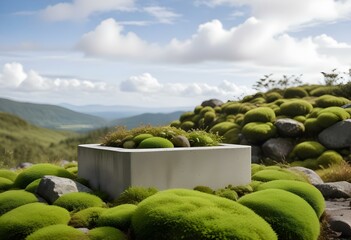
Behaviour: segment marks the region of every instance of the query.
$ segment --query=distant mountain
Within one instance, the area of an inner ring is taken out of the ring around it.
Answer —
[[[43,127],[56,129],[77,130],[87,130],[102,127],[107,125],[107,121],[99,117],[73,111],[59,106],[44,104],[38,104],[14,101],[6,99],[0,98],[0,112],[4,112],[12,114],[18,116],[31,123],[35,125]]]
[[[177,112],[167,113],[146,113],[135,116],[130,117],[116,120],[109,123],[111,124],[108,125],[115,126],[124,126],[128,128],[129,129],[137,127],[141,125],[154,125],[152,126],[164,125],[168,124],[173,121],[179,119],[180,115],[185,112],[181,111],[175,111]]]

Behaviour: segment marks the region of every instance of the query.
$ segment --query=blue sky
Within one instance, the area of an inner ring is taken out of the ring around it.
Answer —
[[[323,82],[321,71],[328,72],[337,67],[338,71],[346,71],[351,65],[351,36],[349,32],[351,24],[351,0],[193,0],[146,1],[130,0],[1,0],[0,5],[0,96],[16,100],[56,104],[67,103],[78,105],[93,104],[116,105],[135,105],[149,107],[186,106],[194,106],[209,98],[218,98],[224,101],[238,98],[243,95],[253,93],[251,87],[262,75],[273,73],[274,79],[286,75],[296,75],[303,74],[302,80],[307,83]]]

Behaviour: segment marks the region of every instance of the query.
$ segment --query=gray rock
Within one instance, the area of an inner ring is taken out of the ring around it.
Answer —
[[[209,106],[213,108],[217,106],[220,106],[224,103],[221,100],[217,99],[209,99],[211,100],[207,100],[201,103],[201,107],[202,106],[204,107]]]
[[[326,213],[328,217],[328,222],[331,230],[340,234],[340,237],[350,239],[351,235],[351,214],[350,201],[351,199],[337,199],[330,201],[326,201]]]
[[[351,108],[351,103],[347,104],[346,104],[340,107],[346,109],[347,108]]]
[[[277,161],[278,162],[284,162],[287,158],[288,154],[291,152],[294,147],[294,142],[292,139],[284,138],[273,138],[268,140],[262,145],[262,149],[264,156]]]
[[[36,193],[45,199],[51,204],[52,203],[61,196],[67,193],[74,192],[87,192],[89,193],[93,191],[89,188],[79,183],[67,178],[63,178],[54,176],[44,176],[41,180],[38,187],[36,191]]]
[[[262,152],[260,147],[258,146],[251,146],[251,163],[261,163],[262,156]]]
[[[175,147],[189,147],[191,146],[189,141],[185,136],[180,135],[173,137],[171,140],[171,141]]]
[[[88,234],[89,230],[88,228],[76,228],[85,234]]]
[[[341,181],[339,182],[332,182],[320,184],[315,184],[315,187],[319,189],[323,195],[325,199],[345,198],[350,198],[351,196],[351,183],[345,181]]]
[[[351,119],[347,119],[347,120],[342,121],[335,124],[323,130],[318,136],[319,142],[329,149],[339,149],[349,147],[351,146]]]
[[[30,167],[34,164],[33,163],[27,162],[22,162],[24,163],[20,163],[19,166],[18,164],[16,168],[18,169],[22,169]]]
[[[290,167],[289,170],[297,171],[303,173],[307,177],[311,184],[315,185],[318,184],[323,184],[324,182],[316,172],[310,169],[303,167]]]
[[[298,137],[302,135],[304,133],[305,129],[303,124],[293,119],[287,118],[283,118],[285,119],[278,119],[275,123],[275,125],[277,129],[279,135],[283,137]]]

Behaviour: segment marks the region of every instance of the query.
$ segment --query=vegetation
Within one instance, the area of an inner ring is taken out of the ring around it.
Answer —
[[[157,189],[152,187],[146,188],[142,187],[132,186],[123,191],[119,196],[114,202],[115,205],[128,204],[132,204],[136,205],[143,200],[153,195],[159,191]]]
[[[27,192],[23,190],[9,190],[0,194],[0,216],[9,211],[23,205],[30,203],[38,202],[37,198],[34,194]]]
[[[70,240],[74,239],[85,240],[89,240],[89,238],[81,231],[72,227],[62,224],[56,224],[58,225],[53,225],[42,228],[29,235],[26,239],[27,240],[53,240],[51,239],[60,240]]]
[[[80,192],[71,192],[73,193],[68,193],[63,195],[56,200],[53,204],[54,205],[59,206],[66,209],[71,212],[71,211],[75,211],[85,209],[91,207],[101,207],[105,206],[105,203],[98,197],[94,195],[88,193]]]
[[[90,207],[85,209],[84,209],[74,213],[71,218],[69,225],[70,225],[77,228],[86,228],[91,229],[97,226],[97,221],[103,212],[107,210],[107,208],[97,207]]]
[[[121,231],[113,227],[98,227],[89,231],[88,236],[90,240],[127,240],[127,236]]]
[[[130,204],[123,204],[118,206],[110,208],[103,212],[100,216],[97,222],[98,227],[99,226],[109,226],[114,227],[120,229],[118,230],[126,231],[130,228],[131,222],[132,217],[137,207],[136,205]]]

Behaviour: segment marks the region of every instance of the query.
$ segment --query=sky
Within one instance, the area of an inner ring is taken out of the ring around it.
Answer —
[[[0,97],[21,101],[55,104],[67,103],[75,105],[87,105],[91,104],[136,106],[147,107],[166,107],[195,106],[208,99],[217,98],[224,101],[237,99],[245,95],[254,93],[253,84],[265,75],[272,74],[272,78],[279,79],[282,75],[295,76],[302,74],[301,81],[310,84],[323,82],[322,71],[329,72],[335,68],[340,72],[347,71],[351,66],[351,0],[164,0],[0,0]]]

